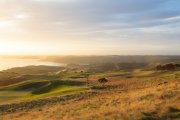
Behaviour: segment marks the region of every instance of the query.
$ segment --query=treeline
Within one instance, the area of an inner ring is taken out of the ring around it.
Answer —
[[[169,63],[171,64],[167,64],[161,65],[161,64],[156,66],[156,70],[174,70],[180,68],[180,64],[175,64]]]

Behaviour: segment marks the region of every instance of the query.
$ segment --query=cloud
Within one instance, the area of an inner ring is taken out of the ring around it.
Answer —
[[[170,41],[175,41],[179,43],[178,41],[180,26],[179,24],[180,8],[179,9],[180,1],[178,0],[0,0],[0,26],[3,21],[10,21],[16,25],[15,27],[20,29],[17,34],[19,39],[20,37],[22,40],[25,35],[25,39],[45,39],[50,41],[54,40],[65,41],[76,41],[80,44],[86,44],[89,40],[91,44],[100,42],[104,41],[108,45],[111,41],[112,45],[118,43],[124,43],[127,45],[129,44],[124,41],[133,42],[135,45],[137,42],[147,44],[146,41],[154,41],[147,43],[150,44],[155,45],[158,41],[162,42],[163,40]],[[23,33],[24,36],[19,35]],[[167,40],[171,38],[174,39]],[[86,41],[85,43],[82,41]]]

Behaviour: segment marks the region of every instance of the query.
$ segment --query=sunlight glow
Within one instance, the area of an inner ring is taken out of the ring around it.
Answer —
[[[10,26],[11,26],[11,22],[7,21],[0,21],[0,29],[5,29]]]
[[[14,18],[18,20],[24,20],[30,18],[28,17],[30,16],[25,13],[17,13],[19,14],[15,14]]]
[[[130,0],[111,0],[67,0],[0,0],[0,54],[47,54],[90,55],[98,55],[105,54],[103,55],[126,54],[130,55],[133,54],[146,54],[150,55],[169,54],[179,54],[180,49],[179,45],[180,25],[179,21],[180,19],[180,12],[179,1],[170,2],[169,0],[161,0],[161,2],[157,2],[154,0],[138,0],[134,2]]]

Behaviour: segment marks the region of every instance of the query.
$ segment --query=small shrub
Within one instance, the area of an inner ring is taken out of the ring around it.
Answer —
[[[104,86],[108,81],[106,78],[100,78],[102,79],[98,79],[98,81],[101,85],[102,83],[103,88]]]

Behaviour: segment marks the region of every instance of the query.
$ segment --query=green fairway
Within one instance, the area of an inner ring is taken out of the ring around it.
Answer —
[[[88,90],[88,89],[83,82],[70,81],[54,80],[29,80],[27,81],[26,81],[0,88],[0,104],[5,103],[21,101],[25,101],[30,100],[47,97],[57,95],[61,95],[70,94],[74,93],[81,92]]]

